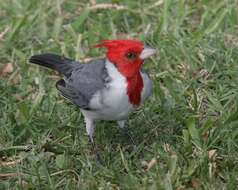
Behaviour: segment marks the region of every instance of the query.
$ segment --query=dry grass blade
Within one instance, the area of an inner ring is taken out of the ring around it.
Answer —
[[[152,5],[147,8],[149,9],[154,8],[158,6],[161,6],[164,2],[164,0],[160,0],[156,2]]]
[[[145,161],[142,163],[143,167],[146,171],[149,171],[157,162],[158,156],[157,158],[153,158],[149,161],[151,162],[146,163],[148,162]]]
[[[157,160],[158,159],[154,158],[148,163],[147,170],[147,171],[153,167],[157,162]]]
[[[8,63],[4,65],[0,68],[0,77],[3,76],[3,77],[7,75],[8,74],[12,73],[14,69],[14,68],[12,63]]]
[[[13,167],[18,164],[21,163],[22,159],[16,159],[18,160],[10,161],[0,162],[0,166],[3,167]]]
[[[5,179],[13,177],[17,177],[22,175],[22,173],[0,173],[0,179]]]
[[[127,8],[127,7],[122,5],[112,4],[100,3],[102,4],[96,4],[88,8],[91,10],[104,9],[111,9],[122,10],[126,10]]]
[[[93,6],[94,5],[96,4],[96,0],[90,0],[90,2]]]
[[[10,27],[8,26],[4,29],[5,30],[1,32],[0,35],[0,40],[2,40],[5,35],[10,31]]]
[[[102,59],[104,57],[100,56],[102,57],[95,57],[97,58],[93,57],[86,57],[80,60],[80,61],[85,62],[87,62],[98,59]]]
[[[217,150],[215,149],[210,150],[208,152],[208,156],[209,160],[215,160],[217,155]]]

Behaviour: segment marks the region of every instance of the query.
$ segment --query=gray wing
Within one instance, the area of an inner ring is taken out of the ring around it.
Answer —
[[[81,108],[89,110],[91,109],[89,105],[91,99],[94,94],[98,91],[104,88],[109,77],[107,71],[105,67],[105,59],[99,59],[101,60],[97,60],[91,61],[85,64],[80,64],[76,67],[72,71],[70,76],[57,82],[56,85],[57,88],[63,96]]]

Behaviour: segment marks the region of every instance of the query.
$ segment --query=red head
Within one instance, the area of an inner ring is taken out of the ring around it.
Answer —
[[[107,54],[106,52],[107,59],[117,67],[120,73],[124,75],[126,78],[130,78],[136,75],[139,71],[144,59],[141,55],[143,51],[145,48],[141,41],[133,40],[105,40],[101,43],[97,45],[95,46],[97,47],[103,47],[107,49]],[[151,53],[154,54],[154,52]]]
[[[106,55],[108,60],[117,67],[118,71],[124,76],[126,77],[127,81],[127,92],[129,99],[130,103],[136,106],[140,105],[141,98],[141,94],[143,87],[143,82],[142,78],[140,74],[140,69],[144,59],[149,57],[155,53],[155,50],[151,48],[145,47],[142,43],[142,42],[134,40],[105,40],[100,43],[101,44],[96,45],[96,47],[102,47],[107,49],[107,51]]]

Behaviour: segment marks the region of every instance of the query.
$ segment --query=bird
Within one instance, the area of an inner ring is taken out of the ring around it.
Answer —
[[[118,128],[125,132],[127,131],[126,122],[130,113],[136,110],[152,93],[152,81],[147,73],[142,68],[144,61],[156,53],[155,49],[145,45],[141,41],[133,39],[116,39],[114,40],[103,40],[94,46],[96,48],[102,48],[106,49],[105,58],[96,59],[84,63],[59,55],[51,53],[46,53],[34,55],[30,57],[29,62],[58,71],[64,77],[56,82],[56,87],[60,94],[74,104],[79,107],[84,117],[87,134],[91,143],[94,143],[95,121],[102,120],[116,121]]]

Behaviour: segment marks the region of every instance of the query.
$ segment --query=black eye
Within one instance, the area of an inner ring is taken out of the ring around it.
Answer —
[[[136,54],[132,52],[128,52],[126,55],[127,58],[131,60],[136,58]]]

